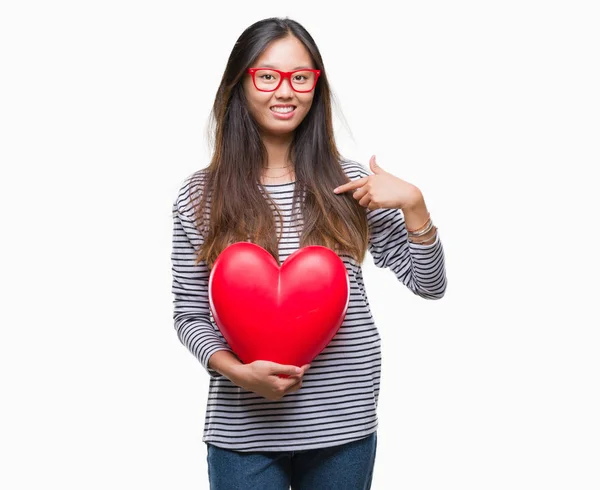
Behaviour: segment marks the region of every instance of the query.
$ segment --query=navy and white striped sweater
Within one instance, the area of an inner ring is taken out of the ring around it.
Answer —
[[[220,447],[240,451],[289,451],[320,448],[350,442],[367,436],[378,429],[377,407],[380,384],[381,360],[380,337],[370,310],[360,264],[345,254],[341,257],[348,271],[350,283],[350,300],[344,322],[331,342],[311,363],[311,367],[304,376],[301,389],[276,401],[271,401],[237,386],[207,366],[210,356],[218,350],[231,350],[215,324],[209,308],[208,289],[209,270],[204,262],[194,266],[195,257],[203,239],[195,226],[193,205],[199,198],[198,189],[203,180],[205,169],[194,172],[185,179],[173,206],[174,225],[172,259],[174,306],[174,325],[180,340],[210,374],[203,440]],[[396,209],[366,210],[369,227],[369,251],[377,267],[390,269],[403,284],[416,294],[427,299],[440,299],[447,288],[443,249],[439,231],[434,244],[422,245],[409,242],[402,212]],[[283,215],[283,235],[278,247],[281,263],[299,247],[299,228],[291,221],[294,182],[264,186]],[[350,179],[354,180],[370,174],[362,164],[344,160],[342,167]]]

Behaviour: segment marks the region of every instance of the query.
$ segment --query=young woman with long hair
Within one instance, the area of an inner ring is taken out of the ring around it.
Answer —
[[[377,412],[381,366],[380,338],[371,313],[360,266],[369,250],[376,266],[389,268],[403,285],[425,299],[440,299],[446,291],[444,253],[438,229],[434,226],[420,189],[380,168],[372,156],[368,167],[340,156],[334,139],[330,88],[324,64],[315,41],[302,25],[287,18],[268,18],[250,25],[234,44],[213,105],[214,152],[209,165],[186,177],[174,202],[173,269],[174,323],[179,339],[211,374],[203,440],[207,445],[209,480],[212,489],[345,489],[370,489],[376,452]],[[282,365],[265,360],[242,364],[225,340],[213,320],[209,306],[208,279],[216,259],[228,245],[246,240],[261,246],[281,264],[295,251],[309,245],[321,245],[337,252],[347,269],[351,295],[344,320],[337,334],[309,366]]]

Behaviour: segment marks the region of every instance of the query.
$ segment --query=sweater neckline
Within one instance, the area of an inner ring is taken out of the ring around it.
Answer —
[[[289,182],[280,184],[263,184],[265,188],[278,187],[289,186],[294,184],[297,182],[295,181],[291,181],[293,182]]]

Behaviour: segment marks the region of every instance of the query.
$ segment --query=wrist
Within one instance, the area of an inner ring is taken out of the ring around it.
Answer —
[[[401,210],[404,216],[405,224],[408,231],[414,231],[422,229],[427,223],[429,219],[429,214],[423,196],[419,192],[418,196],[410,201],[407,205],[403,206]]]
[[[415,243],[424,243],[424,241],[430,240],[434,236],[437,229],[433,224],[429,211],[427,214],[427,219],[423,225],[417,229],[412,229],[407,225],[408,239]]]
[[[410,205],[406,206],[402,209],[408,234],[408,240],[412,243],[425,245],[429,245],[435,242],[437,232],[437,228],[433,223],[429,212],[427,209],[423,196],[421,195],[410,202]]]
[[[238,364],[233,364],[228,367],[228,371],[225,376],[233,383],[238,386],[242,386],[244,383],[244,373],[245,365],[241,362]]]
[[[244,365],[233,352],[226,350],[219,350],[212,354],[208,362],[209,367],[223,376],[224,376],[233,382],[239,377],[240,367],[243,367]]]

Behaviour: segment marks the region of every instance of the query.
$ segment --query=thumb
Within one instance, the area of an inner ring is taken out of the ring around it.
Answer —
[[[375,174],[379,174],[383,173],[383,169],[377,164],[375,155],[373,155],[370,160],[370,168],[373,172]]]

